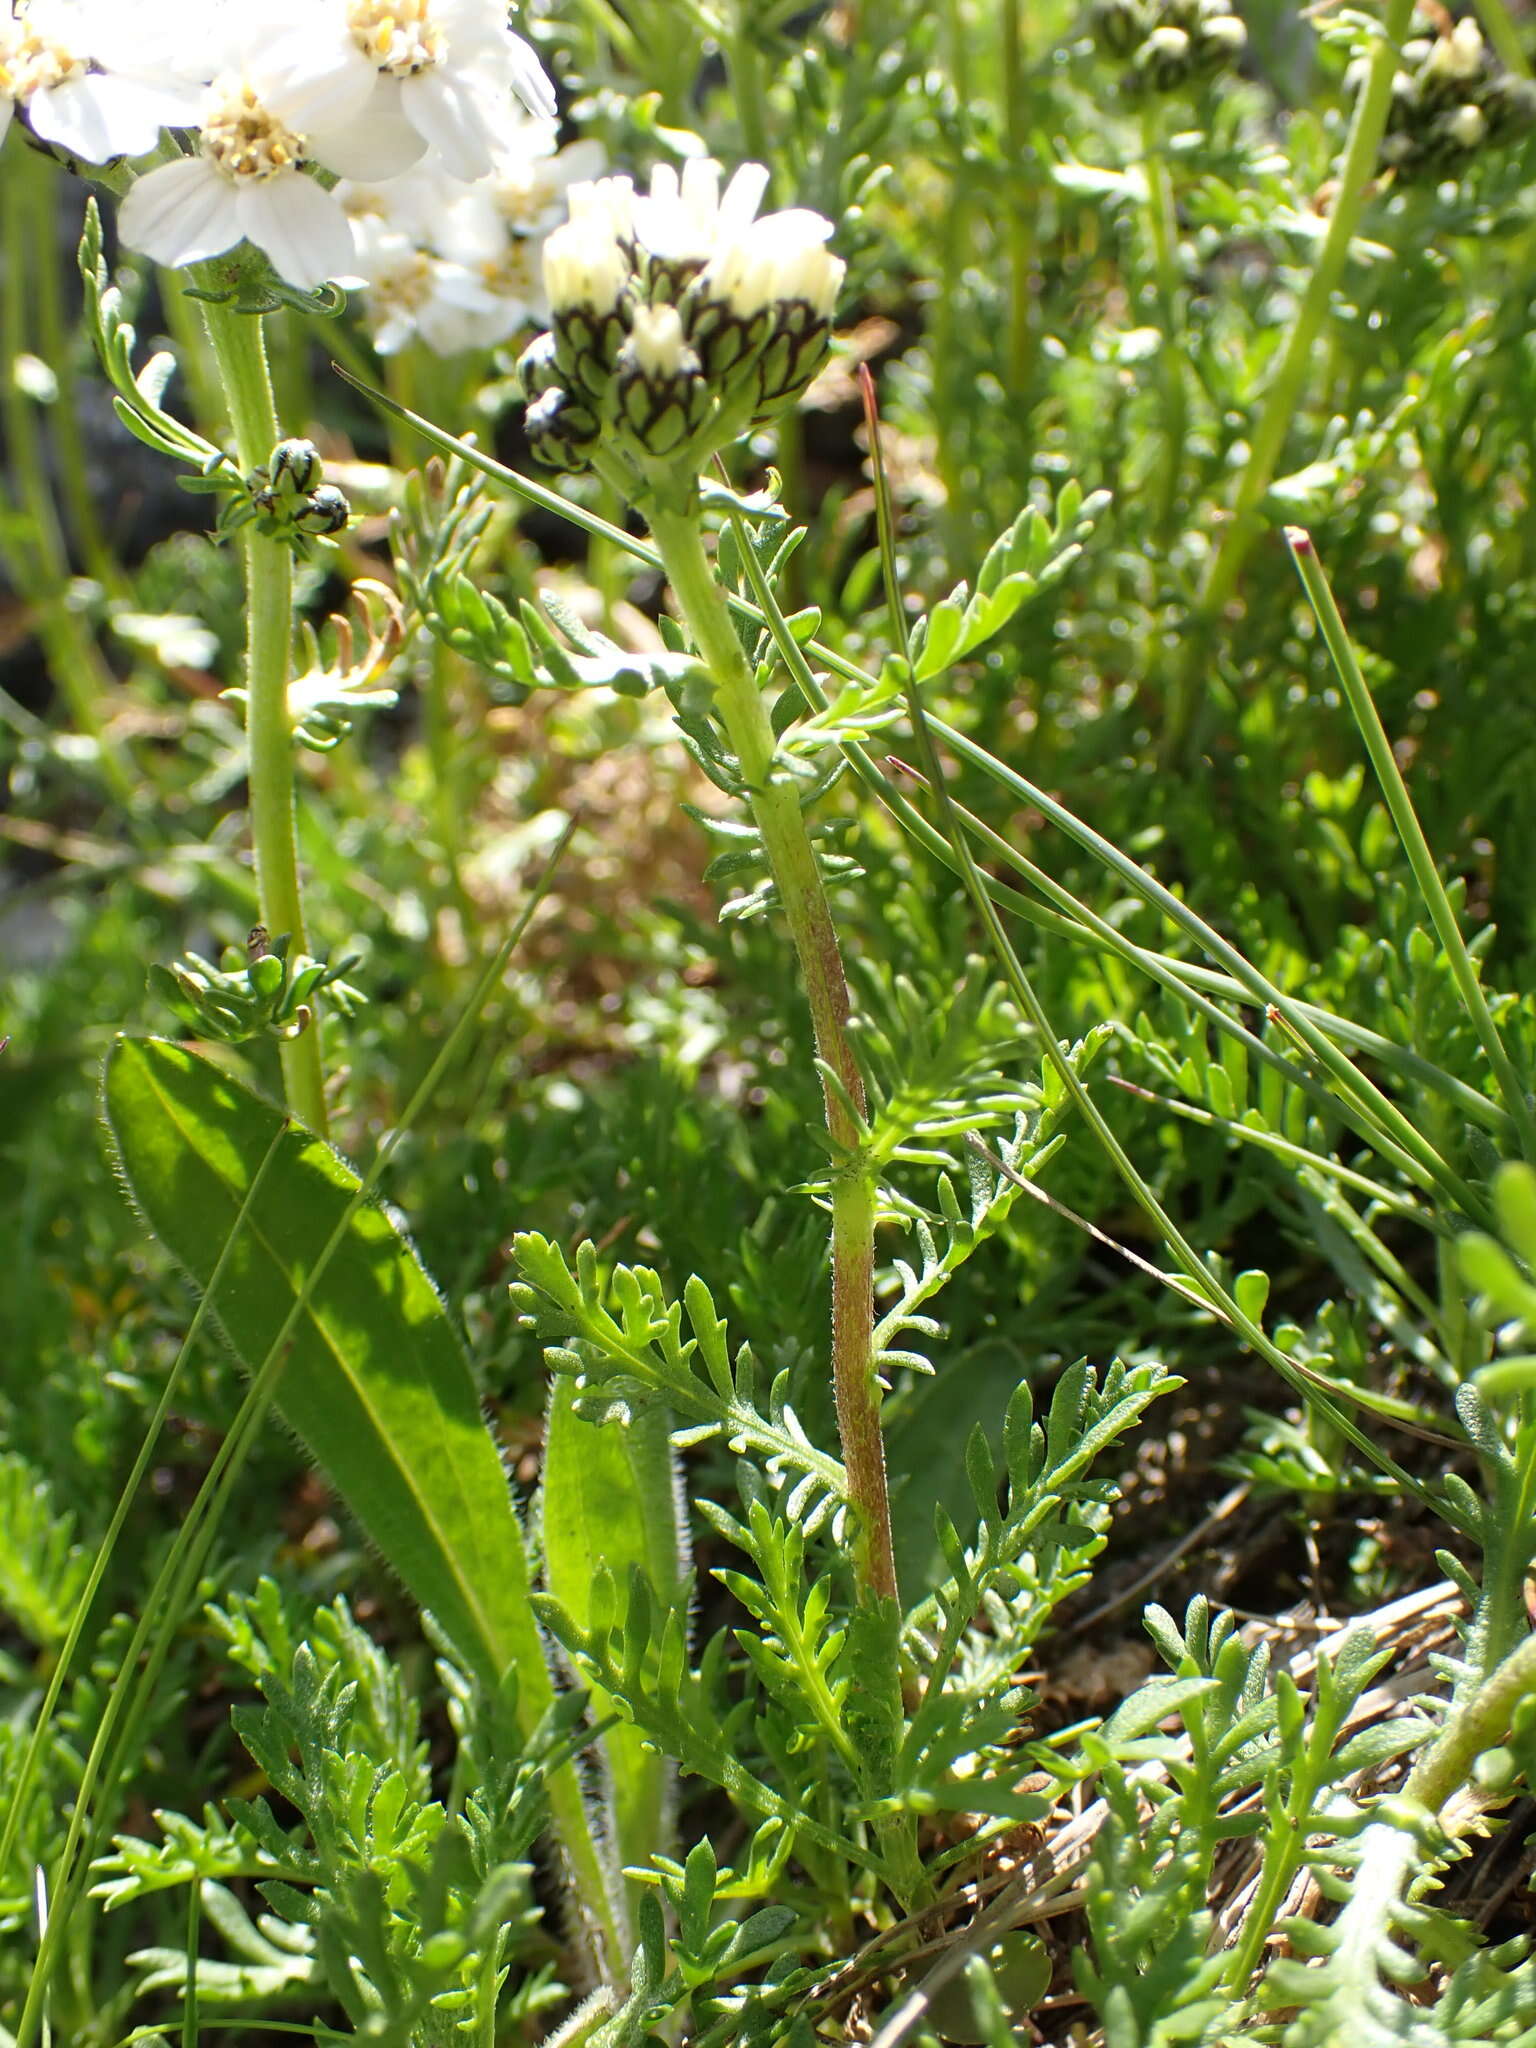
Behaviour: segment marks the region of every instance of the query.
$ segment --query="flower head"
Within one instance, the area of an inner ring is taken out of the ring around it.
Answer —
[[[629,257],[607,223],[585,221],[574,217],[550,235],[543,252],[544,280],[550,303],[557,315],[582,310],[605,316],[618,310],[632,273]]]
[[[805,208],[758,215],[770,174],[759,164],[742,165],[723,186],[719,165],[696,157],[682,167],[660,166],[642,194],[623,176],[572,185],[569,218],[544,244],[545,286],[555,322],[552,340],[524,359],[524,375],[537,402],[529,414],[536,445],[566,467],[593,449],[586,418],[612,425],[611,448],[641,466],[663,459],[701,464],[707,455],[802,390],[820,361],[845,265],[826,248],[833,224]],[[574,402],[582,415],[583,433],[572,436],[568,408]]]
[[[319,72],[355,103],[357,117],[326,160],[331,168],[348,177],[374,179],[398,174],[430,155],[455,177],[468,183],[491,173],[501,137],[512,124],[518,101],[540,120],[551,121],[557,111],[552,88],[529,45],[510,31],[502,0],[311,0],[276,33],[272,53],[278,64]]]
[[[17,111],[23,113],[37,136],[92,164],[101,164],[114,157],[142,155],[156,146],[162,126],[189,119],[193,108],[193,91],[164,75],[123,32],[122,11],[93,0],[11,0],[0,15],[0,138]]]
[[[601,146],[584,141],[557,150],[554,125],[513,112],[498,145],[496,164],[489,176],[466,185],[430,155],[401,175],[381,180],[342,180],[334,193],[352,226],[364,314],[379,352],[390,355],[417,337],[442,355],[498,344],[548,317],[541,259],[548,234],[564,221],[566,187],[603,166]]]
[[[197,131],[196,154],[148,172],[129,192],[120,217],[125,241],[163,262],[178,266],[222,253],[245,238],[263,249],[283,276],[304,287],[354,275],[359,267],[353,234],[341,202],[307,174],[312,167],[354,180],[389,180],[428,160],[458,181],[491,174],[501,140],[518,122],[517,98],[533,104],[545,123],[554,110],[553,94],[528,46],[509,32],[502,0],[264,0],[259,8],[224,0],[141,0],[145,62],[180,66],[200,83],[200,97],[174,117]],[[109,0],[42,0],[54,7],[105,6]]]
[[[118,223],[125,242],[165,264],[178,267],[224,253],[245,239],[262,249],[282,276],[303,288],[350,276],[356,267],[353,240],[346,216],[335,196],[305,174],[308,163],[327,160],[328,145],[358,118],[359,102],[324,74],[291,65],[281,40],[265,49],[258,31],[222,13],[213,52],[220,62],[197,107],[197,153],[158,167],[136,181],[123,201]]]

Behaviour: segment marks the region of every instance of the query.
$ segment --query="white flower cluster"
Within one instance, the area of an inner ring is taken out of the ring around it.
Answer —
[[[123,199],[119,225],[125,243],[172,267],[205,260],[248,240],[262,249],[282,276],[301,288],[359,277],[365,270],[344,199],[312,172],[376,187],[412,175],[466,184],[535,175],[518,166],[552,157],[553,92],[530,47],[509,30],[505,0],[0,0],[0,135],[18,113],[40,138],[91,164],[145,156],[171,131],[176,154],[139,174]],[[519,100],[540,126],[540,146],[507,155]]]
[[[520,368],[531,403],[527,420],[536,452],[553,467],[580,468],[600,447],[637,458],[700,462],[756,421],[765,420],[802,390],[826,353],[832,313],[846,266],[827,246],[834,224],[814,211],[796,207],[759,216],[770,173],[761,164],[742,164],[722,190],[719,164],[702,157],[654,170],[648,192],[639,193],[626,176],[571,187],[569,221],[549,235],[543,259],[553,330],[524,354]]]
[[[393,354],[417,336],[441,356],[505,341],[526,326],[549,318],[541,261],[546,238],[565,220],[567,187],[603,169],[602,146],[583,140],[557,150],[554,122],[507,119],[488,174],[470,183],[455,181],[430,161],[388,182],[343,181],[335,192],[351,224],[356,252],[355,275],[364,287],[363,307],[379,353]]]

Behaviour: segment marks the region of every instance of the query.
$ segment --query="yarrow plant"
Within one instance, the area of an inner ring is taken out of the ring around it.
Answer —
[[[828,247],[834,223],[804,207],[759,214],[771,175],[761,163],[742,164],[722,187],[719,164],[695,157],[681,169],[657,167],[644,194],[622,175],[571,187],[569,221],[551,235],[543,253],[553,325],[521,358],[532,447],[551,466],[577,472],[591,467],[646,516],[707,677],[711,710],[725,743],[711,770],[723,790],[747,802],[800,965],[822,1068],[828,1139],[832,1149],[833,1379],[856,1524],[856,1574],[872,1627],[893,1628],[897,1588],[880,1427],[872,1306],[876,1176],[865,1146],[863,1077],[849,1037],[850,998],[834,921],[802,809],[803,776],[781,755],[755,667],[748,661],[704,545],[699,475],[711,458],[800,395],[827,353],[832,313],[846,266]],[[881,1668],[882,1712],[899,1702],[899,1682],[889,1644]]]
[[[47,156],[96,168],[128,247],[158,258],[169,347],[142,360],[93,201],[80,248],[86,319],[121,419],[214,513],[142,565],[66,558],[36,604],[56,678],[95,617],[155,660],[160,721],[101,717],[72,752],[3,690],[28,853],[93,868],[121,979],[197,893],[185,956],[147,979],[180,1035],[114,1040],[101,1096],[122,1185],[201,1302],[174,1362],[162,1273],[104,1233],[65,1305],[69,1340],[106,1364],[82,1397],[50,1384],[36,1439],[68,1447],[54,1490],[0,1452],[0,2041],[15,2048],[282,2024],[406,2048],[538,2039],[551,2048],[933,2048],[1101,2037],[1111,2046],[1536,2043],[1536,1962],[1455,1916],[1455,1863],[1536,1772],[1536,1654],[1525,1596],[1536,1546],[1536,1165],[1536,1138],[1529,1007],[1502,993],[1413,812],[1409,778],[1462,821],[1383,720],[1418,680],[1419,579],[1479,621],[1499,689],[1536,634],[1519,533],[1532,470],[1524,301],[1468,317],[1431,236],[1445,307],[1375,258],[1392,221],[1437,219],[1528,236],[1476,147],[1529,97],[1500,0],[1470,24],[1332,9],[1328,105],[1265,122],[1270,20],[1225,0],[1102,0],[1049,48],[1049,9],[592,0],[541,25],[591,136],[564,143],[549,82],[495,0],[141,0],[0,1],[0,119],[14,127],[1,222],[9,468],[63,443],[45,289],[19,313]],[[604,801],[655,817],[683,777],[729,893],[718,922],[669,910],[691,825],[638,875],[641,1002],[571,1075],[559,923],[509,972],[551,885],[587,934],[561,831],[514,924],[493,906],[566,795],[570,758],[639,738]],[[1244,1484],[1157,1568],[1165,1585],[1263,1495],[1330,1503],[1332,1524],[1233,1544],[1228,1597],[1251,1599],[1269,1557],[1316,1605],[1245,1626],[1201,1597],[1146,1616],[1161,1675],[1098,1654],[1130,1595],[1092,1584],[1124,1471],[1158,1530],[1234,1458]],[[1382,1685],[1388,1624],[1330,1633],[1402,1575],[1388,1501],[1452,1535],[1411,1670]],[[128,845],[29,801],[48,772],[76,794],[121,729]],[[1250,543],[1323,472],[1342,482],[1326,539],[1287,530],[1300,596]],[[1369,678],[1320,565],[1350,521],[1367,533]],[[249,1681],[227,1750],[197,1721],[200,1816],[168,1708]],[[110,1555],[198,1476],[196,1499],[124,1598]],[[365,946],[326,959],[307,938],[300,847]],[[1144,765],[1181,706],[1159,662],[1178,639],[1200,781]],[[1241,1347],[1295,1398],[1238,1446]],[[105,1537],[83,1491],[156,1407]],[[1165,1459],[1132,1435],[1178,1373],[1202,1368]],[[11,572],[50,507],[0,490],[0,566]],[[58,1269],[76,1225],[28,1188],[23,1238]],[[421,1611],[434,1665],[400,1599],[347,1606],[377,1557]],[[1298,883],[1239,867],[1238,837],[1283,854],[1300,819]],[[788,508],[829,453],[843,487],[797,528]],[[1379,890],[1379,936],[1308,947]],[[1280,1219],[1283,1287],[1234,1259]],[[542,1042],[506,1105],[507,1042],[532,1018]],[[1340,765],[1346,703],[1382,795]],[[274,1408],[325,1478],[298,1495]],[[554,489],[497,460],[521,424]],[[255,876],[229,857],[243,764]],[[573,524],[591,540],[586,589],[555,558]],[[347,744],[410,680],[421,708]],[[1230,835],[1211,800],[1212,766],[1248,808]],[[1046,1633],[1076,1594],[1083,1657]],[[22,1164],[51,1187],[54,1118]],[[1459,213],[1426,177],[1469,172]],[[414,474],[410,434],[447,459]]]

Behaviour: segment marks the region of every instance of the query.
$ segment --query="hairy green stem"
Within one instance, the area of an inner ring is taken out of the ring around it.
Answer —
[[[960,734],[928,716],[909,663],[906,692],[920,760],[945,820],[953,827],[947,838],[975,907],[988,932],[1011,987],[1037,1031],[1065,1089],[1087,1121],[1125,1183],[1183,1269],[1190,1288],[1354,1446],[1421,1499],[1428,1497],[1424,1486],[1380,1450],[1368,1433],[1335,1405],[1330,1382],[1282,1352],[1220,1282],[1175,1225],[1094,1104],[1018,960],[957,819],[933,740],[938,733],[952,749],[964,753],[970,745]],[[889,496],[882,457],[872,382],[865,371],[865,391],[884,572],[893,630],[899,643],[904,615],[896,576]],[[768,581],[748,548],[742,557],[764,613],[773,623],[775,642],[788,668],[812,701],[819,695],[804,658],[777,610]],[[1040,805],[1049,811],[1049,799],[1040,792]]]
[[[291,956],[308,950],[298,864],[295,805],[294,732],[289,693],[293,622],[293,556],[285,543],[262,536],[251,522],[241,532],[247,611],[246,713],[250,819],[261,919],[273,935],[289,934]],[[228,405],[239,465],[247,476],[267,462],[280,435],[260,316],[239,313],[229,304],[204,303],[204,318]],[[297,1037],[283,1041],[280,1050],[286,1099],[294,1114],[323,1138],[328,1132],[319,1026],[315,1020]]]
[[[774,769],[775,737],[756,681],[704,549],[696,515],[656,508],[651,513],[652,532],[680,607],[714,683],[716,706],[746,783],[799,961],[820,1059],[827,1126],[835,1151],[832,1187],[832,1373],[849,1494],[858,1516],[855,1570],[861,1593],[895,1601],[897,1590],[873,1338],[875,1179],[863,1153],[864,1088],[848,1035],[849,997],[837,934],[794,784]]]

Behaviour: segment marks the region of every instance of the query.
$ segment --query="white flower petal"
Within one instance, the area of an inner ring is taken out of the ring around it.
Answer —
[[[122,242],[170,268],[185,265],[225,252],[241,239],[243,231],[237,212],[235,187],[206,158],[185,158],[159,167],[134,181],[117,212]]]
[[[759,239],[781,247],[802,246],[825,243],[835,230],[830,220],[810,209],[790,208],[769,214],[753,224],[750,232]]]
[[[311,128],[333,130],[369,111],[378,74],[351,38],[340,15],[331,20],[317,9],[298,26],[251,40],[240,67],[264,103],[293,127],[307,133]]]
[[[300,171],[291,171],[258,181],[248,181],[237,190],[236,203],[241,232],[268,255],[279,274],[289,282],[308,289],[355,274],[357,260],[350,225],[335,196]]]
[[[599,177],[606,166],[606,152],[603,144],[595,139],[583,138],[568,145],[559,152],[551,169],[553,179],[561,188],[579,180],[590,180]]]
[[[4,139],[12,120],[14,113],[14,103],[10,98],[0,97],[0,142]]]
[[[346,178],[371,183],[397,177],[420,161],[429,146],[423,134],[405,117],[398,80],[380,75],[360,116],[335,128],[318,122],[306,130],[306,143],[312,155],[322,166]]]
[[[754,220],[770,180],[770,171],[763,165],[747,162],[738,167],[729,182],[719,204],[719,221],[722,232],[728,235],[738,233]]]
[[[478,95],[467,81],[434,69],[401,80],[401,100],[407,119],[438,153],[449,172],[465,182],[472,182],[492,171],[494,132],[487,121]]]
[[[162,126],[189,120],[193,107],[173,93],[150,91],[135,82],[101,73],[74,78],[36,92],[29,103],[29,117],[36,134],[92,164],[103,164],[113,157],[143,155],[156,147]]]
[[[81,37],[92,58],[108,72],[146,80],[173,77],[184,85],[205,82],[222,61],[221,38],[209,30],[215,9],[202,8],[195,24],[186,19],[186,8],[174,5],[172,0],[136,0],[132,7],[123,6],[119,0],[84,0],[78,11]]]
[[[530,114],[545,121],[554,121],[559,110],[553,86],[532,47],[520,37],[508,34],[507,40],[513,48],[510,79],[513,89]]]

